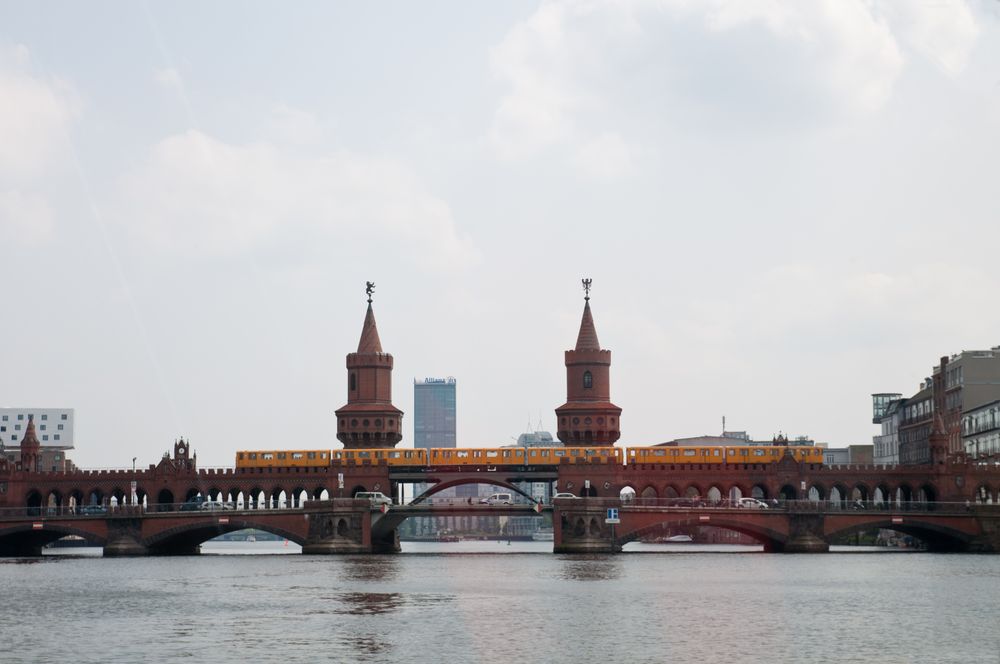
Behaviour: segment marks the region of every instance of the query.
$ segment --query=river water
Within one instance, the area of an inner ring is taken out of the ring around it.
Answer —
[[[552,555],[550,542],[404,543],[404,553],[393,556],[300,556],[295,546],[279,542],[227,543],[204,544],[202,556],[103,560],[99,550],[79,550],[30,560],[0,559],[1,662],[372,662],[827,662],[1000,662],[1000,556],[911,553],[762,554],[753,548],[632,544],[620,555]]]

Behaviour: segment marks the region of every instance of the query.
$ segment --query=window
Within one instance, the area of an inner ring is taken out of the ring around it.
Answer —
[[[23,421],[24,417],[24,415],[22,414],[18,414],[18,419],[19,421]]]
[[[47,414],[42,414],[41,416],[41,420],[44,421],[48,420],[47,419]]]
[[[43,435],[42,437],[43,441],[48,441],[48,435]]]
[[[0,432],[6,432],[7,428],[6,426],[0,426]]]
[[[349,390],[351,391],[355,391],[356,389],[356,374],[352,373],[351,372],[349,379]]]
[[[585,371],[583,377],[583,388],[592,388],[593,382],[592,375],[590,371]]]
[[[41,425],[40,426],[40,430],[45,431],[47,425],[43,425],[45,424]]]
[[[19,424],[15,425],[15,430],[21,430],[21,426],[22,425]]]
[[[2,417],[2,421],[8,421],[8,417],[7,415],[3,415]]]
[[[62,414],[61,416],[61,420],[65,421],[68,419],[68,415],[66,414]]]
[[[64,425],[62,424],[58,424],[58,430],[60,430],[60,431],[64,429]]]

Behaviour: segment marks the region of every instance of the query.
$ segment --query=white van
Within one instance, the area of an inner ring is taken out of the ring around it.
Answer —
[[[750,497],[744,497],[739,500],[738,505],[740,508],[757,509],[769,509],[768,505],[764,502],[758,499]]]
[[[383,505],[392,505],[392,500],[387,496],[380,492],[359,492],[355,495],[355,499],[360,500],[368,500],[374,508]]]
[[[488,497],[480,500],[480,504],[491,505],[514,505],[513,497],[511,493],[495,493]]]

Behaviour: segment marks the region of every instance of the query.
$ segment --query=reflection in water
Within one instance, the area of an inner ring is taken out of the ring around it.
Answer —
[[[341,640],[344,645],[360,657],[367,659],[366,655],[378,655],[386,653],[392,650],[393,645],[386,641],[376,634],[366,634],[364,635],[344,635]]]
[[[354,557],[346,559],[344,573],[350,580],[371,581],[387,581],[394,580],[399,574],[400,563],[397,556],[385,556]]]
[[[357,615],[376,615],[397,611],[404,603],[404,597],[398,593],[375,593],[354,592],[341,594],[339,598],[347,607],[335,612],[342,614]]]
[[[576,555],[564,557],[560,577],[567,580],[584,581],[598,581],[618,579],[622,573],[622,562],[621,557],[607,554],[591,554],[587,555]]]

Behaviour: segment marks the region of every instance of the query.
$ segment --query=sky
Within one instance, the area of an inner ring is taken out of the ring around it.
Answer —
[[[583,306],[582,277],[593,278],[592,306],[600,342],[612,352],[612,400],[623,409],[621,445],[643,445],[730,428],[763,440],[783,431],[839,446],[871,442],[871,392],[914,393],[941,356],[1000,345],[1000,211],[997,157],[1000,152],[1000,3],[995,0],[707,0],[513,1],[500,3],[6,2],[0,6],[0,328],[0,406],[75,408],[76,464],[87,468],[154,464],[179,435],[190,440],[202,466],[232,466],[236,449],[337,448],[334,411],[346,402],[345,355],[357,348],[366,306],[365,281],[376,282],[374,306],[383,348],[394,356],[394,404],[405,411],[403,446],[412,446],[413,378],[456,377],[459,446],[501,446],[527,429],[555,430],[554,409],[565,401],[564,351],[574,346]]]

